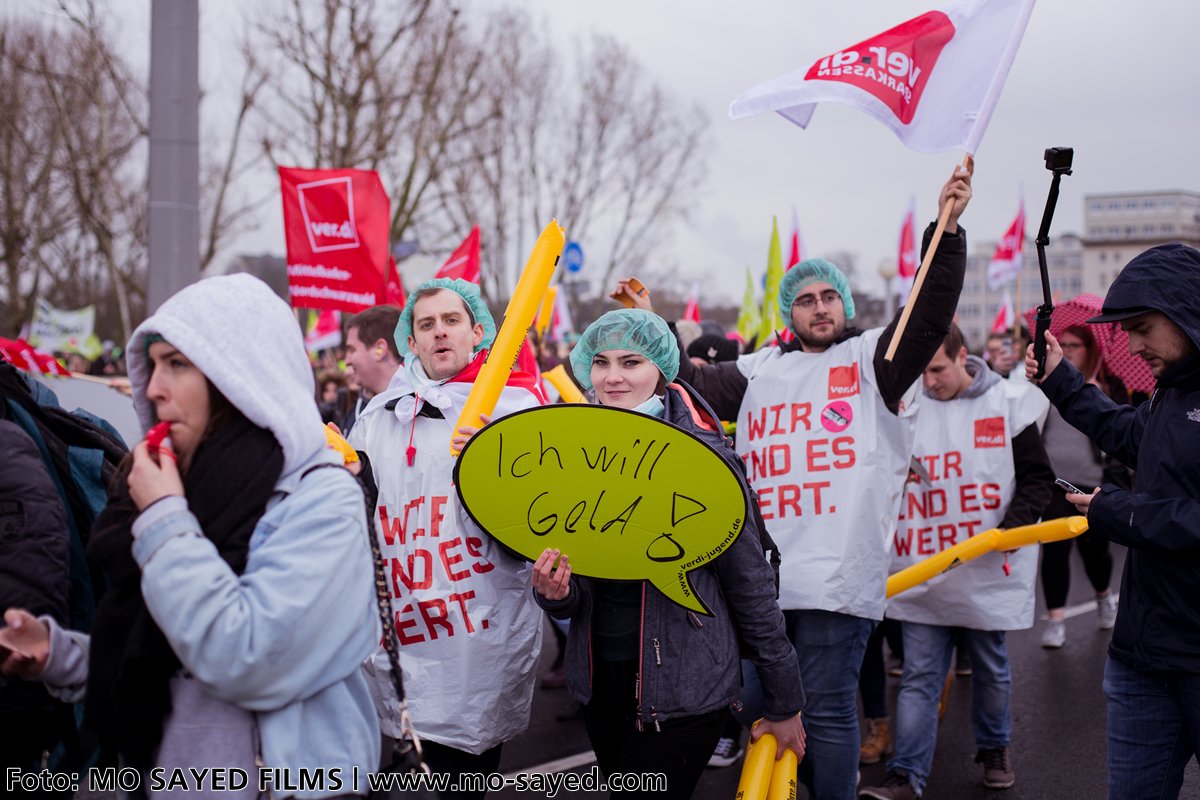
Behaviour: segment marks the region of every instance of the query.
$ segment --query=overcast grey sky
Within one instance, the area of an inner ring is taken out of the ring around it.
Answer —
[[[797,210],[808,255],[847,249],[858,254],[858,286],[877,293],[883,287],[875,269],[882,258],[894,258],[900,221],[910,196],[916,195],[918,220],[933,218],[937,191],[962,153],[922,154],[906,149],[888,130],[859,112],[833,103],[819,107],[807,131],[771,114],[731,123],[726,116],[729,103],[746,88],[793,70],[937,6],[929,0],[740,0],[737,4],[712,0],[526,0],[521,4],[541,17],[565,48],[592,31],[610,34],[626,45],[657,81],[681,100],[698,103],[710,117],[713,146],[708,179],[691,203],[691,222],[678,226],[659,261],[665,267],[677,266],[681,282],[701,281],[703,296],[741,298],[745,267],[764,268],[771,216],[778,215],[783,237],[790,231],[792,206]],[[1051,235],[1081,231],[1084,193],[1170,189],[1200,190],[1200,162],[1195,153],[1200,106],[1200,84],[1195,77],[1195,38],[1200,28],[1200,4],[1192,0],[1143,0],[1137,4],[1078,0],[1042,0],[1036,6],[1006,87],[976,158],[975,199],[962,221],[973,241],[999,239],[1014,215],[1023,187],[1031,236],[1035,235],[1050,180],[1041,156],[1047,146],[1074,146],[1076,174],[1066,179]],[[228,0],[201,0],[202,72],[207,88],[237,87],[236,40],[251,5]],[[112,0],[111,5],[134,62],[145,64],[149,5],[145,0]],[[263,207],[259,230],[238,242],[236,250],[283,252],[281,215],[277,202]],[[465,13],[489,8],[505,0],[465,0]],[[31,6],[16,0],[0,0],[7,9]]]
[[[708,183],[694,201],[692,223],[676,236],[673,249],[685,269],[707,279],[712,287],[741,296],[745,265],[763,268],[771,214],[778,215],[785,236],[795,204],[808,254],[847,249],[859,254],[860,286],[882,289],[875,267],[882,258],[894,258],[900,221],[910,196],[915,194],[919,221],[935,216],[937,192],[962,153],[922,154],[906,149],[887,129],[857,111],[833,103],[819,107],[806,131],[773,114],[728,122],[727,105],[746,88],[809,64],[819,57],[862,40],[938,5],[927,0],[742,0],[737,3],[616,0],[594,3],[531,0],[528,5],[539,10],[567,38],[589,31],[605,31],[627,44],[653,75],[681,97],[695,100],[711,115],[715,144]],[[1195,38],[1200,28],[1200,3],[1184,0],[1149,0],[1135,4],[1081,0],[1042,0],[1036,6],[1010,76],[977,157],[973,202],[962,220],[972,240],[998,239],[1011,221],[1023,186],[1031,236],[1036,235],[1050,179],[1041,155],[1047,146],[1074,146],[1076,174],[1065,179],[1051,235],[1081,231],[1084,193],[1175,188],[1200,190],[1200,161],[1195,152],[1200,116],[1200,83],[1194,78]]]

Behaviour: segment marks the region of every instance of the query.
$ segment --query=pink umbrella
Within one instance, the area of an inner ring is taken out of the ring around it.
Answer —
[[[1139,357],[1129,354],[1129,335],[1121,328],[1119,323],[1088,324],[1100,349],[1103,361],[1110,374],[1120,377],[1130,391],[1149,393],[1154,389],[1155,381],[1147,363]],[[1085,293],[1054,307],[1049,331],[1057,338],[1066,328],[1086,324],[1087,319],[1100,313],[1104,300],[1095,294]],[[1036,308],[1030,308],[1023,315],[1029,330],[1034,330]]]

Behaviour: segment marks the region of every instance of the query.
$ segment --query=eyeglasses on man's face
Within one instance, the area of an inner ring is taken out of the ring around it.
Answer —
[[[843,302],[840,293],[835,290],[825,290],[818,295],[814,294],[803,294],[796,297],[793,303],[793,307],[798,307],[804,310],[812,310],[816,305],[818,300],[827,307]]]

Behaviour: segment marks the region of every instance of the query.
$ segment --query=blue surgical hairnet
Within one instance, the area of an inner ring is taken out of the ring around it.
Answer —
[[[423,282],[410,292],[396,327],[394,337],[399,353],[407,360],[412,354],[407,342],[413,331],[413,309],[416,303],[416,296],[423,291],[438,289],[454,292],[462,298],[472,318],[472,323],[483,324],[484,332],[482,340],[475,348],[476,353],[491,346],[495,338],[497,330],[494,320],[482,297],[478,286],[462,279],[436,278]]]
[[[656,365],[669,384],[678,374],[680,354],[676,338],[664,320],[655,313],[641,309],[619,309],[605,313],[585,329],[570,356],[572,370],[578,382],[586,389],[593,389],[590,375],[591,365],[596,354],[610,350],[625,350],[639,353]]]
[[[847,277],[836,265],[824,259],[816,258],[801,261],[787,271],[782,278],[779,291],[779,306],[781,317],[792,329],[791,314],[792,304],[801,290],[813,283],[820,282],[828,283],[842,297],[846,320],[853,319],[856,312]]]

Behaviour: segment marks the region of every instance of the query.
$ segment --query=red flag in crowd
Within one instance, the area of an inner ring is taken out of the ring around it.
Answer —
[[[305,336],[305,343],[308,353],[314,353],[339,346],[342,340],[341,323],[339,312],[329,309],[321,309],[310,323]]]
[[[910,203],[902,223],[899,238],[897,269],[897,276],[899,280],[898,292],[906,296],[915,276],[918,259],[915,226],[915,198],[911,198]]]
[[[570,309],[569,302],[566,297],[556,297],[550,324],[548,341],[564,341],[570,333],[574,333],[573,321]]]
[[[987,271],[988,287],[994,290],[1013,281],[1021,271],[1023,263],[1023,248],[1025,237],[1025,213],[1022,198],[1017,215],[1003,237],[996,249]]]
[[[801,261],[804,257],[800,234],[798,215],[795,206],[793,206],[793,226],[791,238],[791,245],[789,259],[785,267],[785,271]]]
[[[480,278],[480,228],[476,225],[462,242],[452,253],[436,274],[437,278],[459,278],[478,285]]]
[[[395,256],[389,256],[389,265],[384,295],[384,303],[394,305],[403,308],[406,303],[406,296],[396,263]]]
[[[377,172],[351,169],[320,170],[279,167],[287,254],[288,280],[292,306],[298,308],[333,309],[354,313],[382,302],[388,258],[390,204]]]
[[[0,356],[18,368],[26,371],[65,376],[72,374],[67,370],[51,355],[38,351],[26,340],[19,338],[15,340],[0,338]]]
[[[927,153],[959,148],[974,155],[989,122],[1033,8],[1034,0],[955,0],[864,41],[816,59],[810,66],[752,88],[733,101],[729,114],[732,120],[772,110],[803,128],[807,126],[818,103],[829,101],[850,105],[887,126],[907,147]]]
[[[1015,310],[1012,297],[1010,292],[1006,290],[1002,301],[999,306],[998,310],[993,322],[991,330],[992,333],[1003,332],[1013,328],[1016,320]]]
[[[698,303],[698,285],[693,282],[685,309],[683,313],[682,319],[698,323],[702,321],[700,309]]]

